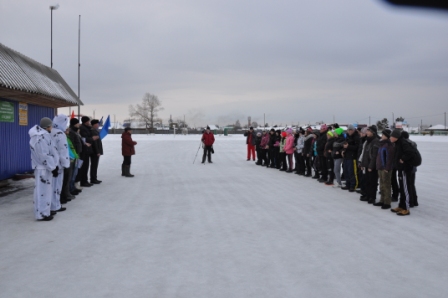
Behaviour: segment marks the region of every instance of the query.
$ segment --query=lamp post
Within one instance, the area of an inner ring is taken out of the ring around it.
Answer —
[[[52,36],[53,20],[52,16],[53,10],[55,10],[59,8],[59,4],[55,4],[57,5],[53,5],[49,7],[51,11],[51,69],[53,66],[53,57],[52,40],[53,39]]]

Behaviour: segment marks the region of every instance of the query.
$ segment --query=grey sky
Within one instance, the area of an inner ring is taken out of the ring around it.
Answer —
[[[55,2],[28,0],[0,0],[0,42],[46,65],[50,65],[50,5],[60,3],[60,8],[53,12],[53,64],[77,93],[77,59],[78,15],[82,14],[81,53],[81,98],[86,105],[80,109],[83,114],[92,115],[94,109],[97,117],[114,113],[120,121],[128,116],[128,105],[140,102],[145,92],[156,94],[166,109],[159,115],[166,119],[186,115],[187,121],[199,125],[206,123],[229,124],[238,119],[245,122],[248,115],[262,123],[264,112],[269,124],[324,121],[353,122],[367,123],[370,115],[372,123],[382,117],[403,116],[415,125],[420,123],[420,116],[439,115],[422,118],[425,125],[443,123],[443,114],[448,108],[448,14],[430,10],[398,9],[389,6],[378,0],[264,1],[184,1],[176,0],[154,1],[132,0],[61,1]]]

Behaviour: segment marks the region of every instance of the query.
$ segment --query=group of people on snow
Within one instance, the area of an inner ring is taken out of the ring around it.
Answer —
[[[81,118],[81,124],[77,118],[70,119],[65,115],[60,114],[51,119],[46,117],[41,119],[40,124],[34,126],[29,130],[32,167],[35,175],[34,204],[34,212],[36,220],[49,221],[58,213],[67,210],[62,205],[68,203],[81,193],[84,187],[89,187],[102,182],[96,178],[100,157],[103,153],[102,141],[99,135],[99,121],[85,116]],[[90,182],[87,180],[90,175]]]
[[[256,132],[252,127],[246,132],[247,156],[248,161],[257,159],[256,165],[262,166],[315,179],[319,182],[332,187],[361,194],[360,200],[386,210],[390,209],[398,215],[403,216],[410,214],[410,208],[418,206],[415,179],[417,168],[422,162],[416,143],[409,139],[409,135],[406,131],[385,129],[379,134],[375,125],[362,128],[356,128],[349,124],[346,130],[335,124],[330,125],[322,124],[319,130],[313,130],[310,126],[294,130],[290,128],[283,130],[265,130]],[[398,207],[391,209],[391,203],[399,201]],[[377,203],[378,181],[380,188],[380,199]]]

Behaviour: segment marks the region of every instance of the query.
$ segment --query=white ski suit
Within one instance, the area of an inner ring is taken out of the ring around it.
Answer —
[[[57,167],[57,160],[55,154],[55,150],[52,144],[52,139],[50,133],[46,130],[37,125],[36,125],[29,130],[32,167],[34,170],[35,178],[34,201],[34,211],[36,219],[42,219],[42,218],[50,215],[50,207],[53,193],[52,186],[52,171]]]
[[[51,133],[52,139],[52,143],[56,149],[57,155],[57,166],[59,167],[58,172],[58,177],[52,177],[53,181],[52,180],[53,193],[51,203],[51,210],[54,211],[61,209],[60,196],[62,189],[63,180],[64,172],[64,168],[70,167],[70,162],[68,146],[67,139],[65,132],[69,119],[66,115],[61,114],[54,117],[53,122],[53,127]]]

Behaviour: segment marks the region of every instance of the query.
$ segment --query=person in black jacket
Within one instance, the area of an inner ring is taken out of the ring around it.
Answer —
[[[319,167],[318,169],[320,173],[320,179],[317,180],[322,183],[327,182],[328,178],[328,174],[327,159],[325,153],[325,149],[327,141],[327,133],[328,129],[326,124],[322,124],[320,130],[320,134],[318,138],[316,140],[316,149],[319,161]]]
[[[312,177],[312,172],[311,167],[312,163],[313,145],[314,138],[316,137],[313,133],[312,129],[311,127],[307,127],[305,134],[304,145],[302,152],[302,156],[303,156],[305,162],[306,172],[305,177]]]
[[[415,163],[419,157],[412,143],[403,138],[400,130],[394,129],[390,137],[390,141],[395,144],[394,165],[397,170],[400,187],[400,201],[398,207],[390,210],[401,216],[410,215],[410,202],[416,202],[415,185],[414,187],[415,179]]]
[[[376,195],[378,188],[378,172],[376,166],[377,155],[380,147],[380,142],[377,134],[377,130],[376,126],[371,126],[367,128],[366,135],[366,141],[362,156],[361,165],[361,169],[364,173],[365,187],[365,196],[360,198],[361,201],[366,201],[370,204],[374,204],[374,206],[382,206],[375,203],[376,199]]]
[[[261,132],[257,132],[255,140],[255,145],[256,149],[257,159],[256,165],[262,165],[262,162],[263,160],[261,156],[262,154],[260,145],[261,143],[261,138],[262,134]]]
[[[342,154],[344,158],[344,173],[346,180],[346,185],[340,189],[351,191],[349,192],[354,192],[358,186],[358,176],[357,172],[358,168],[357,160],[358,156],[358,152],[360,144],[360,139],[359,135],[354,126],[350,124],[347,130],[347,136],[346,140],[343,145],[343,152]]]
[[[82,166],[78,173],[79,178],[77,178],[80,182],[82,187],[89,187],[94,184],[89,183],[87,178],[88,174],[90,157],[93,153],[92,145],[95,140],[99,139],[99,136],[92,137],[91,129],[90,118],[84,115],[81,119],[82,124],[79,129],[80,133],[83,143],[83,147],[82,151],[81,158],[83,162]]]
[[[90,156],[90,163],[91,161],[90,170],[90,183],[93,184],[99,184],[103,181],[101,181],[97,179],[97,173],[100,157],[103,153],[103,148],[101,139],[99,135],[99,122],[96,118],[90,121],[92,126],[91,131],[92,137],[98,136],[98,139],[94,140],[92,146],[93,152]]]
[[[324,155],[326,159],[326,163],[328,168],[327,170],[328,174],[328,178],[326,182],[324,183],[327,185],[334,185],[334,180],[335,176],[334,169],[334,161],[332,151],[333,153],[333,145],[337,139],[337,137],[338,137],[336,133],[331,131],[327,131],[327,140],[324,152]]]
[[[279,146],[281,137],[280,136],[280,130],[274,131],[276,130],[272,129],[271,128],[270,133],[269,147],[270,153],[270,168],[277,169],[281,168],[280,167],[279,154]]]
[[[70,120],[70,128],[69,135],[68,135],[72,143],[77,154],[81,159],[82,156],[82,151],[83,145],[81,137],[78,132],[79,130],[80,124],[78,118],[74,118]],[[78,195],[82,190],[77,188],[75,185],[75,182],[79,182],[78,177],[79,168],[78,167],[78,160],[75,160],[77,161],[73,164],[72,175],[70,183],[70,193],[73,195]]]

